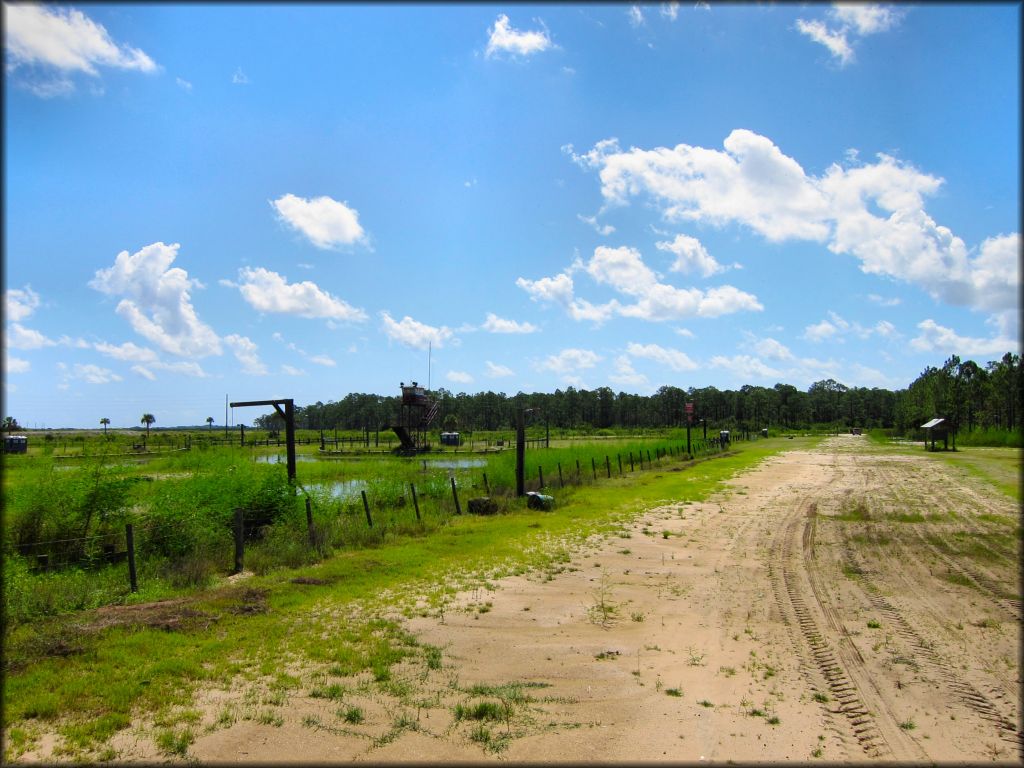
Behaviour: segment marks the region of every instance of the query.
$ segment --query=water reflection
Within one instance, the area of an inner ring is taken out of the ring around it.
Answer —
[[[343,481],[335,481],[324,483],[312,484],[308,486],[311,490],[320,491],[326,491],[332,499],[345,499],[357,496],[369,487],[367,481],[358,479]]]
[[[483,467],[487,465],[486,459],[439,459],[437,460],[423,460],[423,465],[424,469],[430,468],[449,469],[459,469]]]
[[[256,463],[283,464],[287,463],[287,454],[265,454],[256,456],[254,460]],[[296,454],[296,463],[317,461],[316,457],[306,454]]]

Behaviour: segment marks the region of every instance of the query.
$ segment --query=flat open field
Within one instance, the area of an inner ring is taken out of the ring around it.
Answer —
[[[204,762],[437,761],[800,761],[1020,761],[1020,613],[1018,504],[976,467],[913,450],[874,445],[863,437],[840,436],[771,457],[701,503],[666,500],[543,568],[475,584],[442,600],[412,590],[374,600],[375,608],[324,604],[319,621],[340,631],[371,613],[399,621],[411,644],[441,652],[399,662],[384,674],[347,676],[300,660],[287,672],[300,683],[286,691],[242,685],[201,690],[195,705],[195,736],[180,757]],[[111,743],[120,761],[166,759],[153,737],[154,723],[141,721],[115,735]],[[46,758],[47,738],[21,759]]]

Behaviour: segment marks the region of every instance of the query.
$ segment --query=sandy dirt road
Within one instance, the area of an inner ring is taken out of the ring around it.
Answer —
[[[731,481],[727,489],[702,503],[667,503],[640,515],[616,535],[594,540],[544,572],[504,578],[458,594],[444,611],[402,620],[419,642],[442,648],[440,665],[398,664],[388,681],[335,679],[345,692],[336,699],[312,696],[309,687],[291,692],[273,719],[239,719],[217,726],[215,718],[254,693],[242,689],[205,691],[199,698],[207,727],[188,749],[188,757],[205,762],[435,761],[594,762],[634,761],[713,762],[1020,761],[1018,518],[1017,503],[933,457],[877,450],[865,438],[835,437],[813,450],[794,450],[776,456]],[[115,739],[121,760],[158,758],[143,725]],[[333,680],[327,672],[303,667],[295,672],[322,685]]]

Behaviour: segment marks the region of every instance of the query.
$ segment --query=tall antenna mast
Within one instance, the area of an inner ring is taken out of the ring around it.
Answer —
[[[428,341],[428,383],[427,392],[431,391],[431,368],[432,346],[432,342]]]

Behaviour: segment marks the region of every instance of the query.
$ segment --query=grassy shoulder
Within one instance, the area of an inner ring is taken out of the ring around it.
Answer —
[[[722,482],[776,452],[810,445],[815,439],[769,439],[741,445],[730,454],[690,464],[667,459],[654,469],[555,493],[559,504],[552,513],[517,507],[513,513],[491,517],[460,516],[428,535],[395,536],[374,548],[343,552],[311,567],[275,571],[163,603],[112,607],[55,618],[17,628],[8,637],[5,651],[4,730],[9,750],[28,749],[41,732],[57,732],[67,755],[93,754],[116,732],[141,715],[164,719],[173,708],[187,708],[198,686],[224,686],[239,678],[270,677],[292,685],[284,670],[297,664],[329,664],[341,675],[371,670],[375,680],[386,680],[390,667],[410,654],[437,652],[418,647],[395,620],[352,618],[349,610],[358,603],[394,611],[443,610],[447,597],[471,584],[564,560],[573,547],[595,534],[609,533],[648,508],[668,500],[701,500],[721,487]]]
[[[923,443],[903,440],[893,440],[879,430],[874,430],[869,434],[876,451],[924,456],[931,460],[940,461],[959,468],[966,474],[983,481],[1001,493],[1017,501],[1021,501],[1021,473],[1024,451],[1015,447],[969,446],[959,445],[955,451],[925,451]]]

